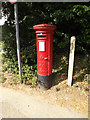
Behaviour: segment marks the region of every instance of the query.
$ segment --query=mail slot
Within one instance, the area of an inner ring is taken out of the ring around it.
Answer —
[[[52,85],[52,65],[53,49],[53,32],[56,28],[56,26],[55,25],[45,24],[41,24],[33,26],[33,29],[37,30],[36,31],[36,36],[37,52],[37,81],[38,85],[47,89],[51,87]]]

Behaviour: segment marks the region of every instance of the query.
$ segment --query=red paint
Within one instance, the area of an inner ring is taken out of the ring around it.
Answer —
[[[41,25],[37,25],[33,26],[33,29],[37,30],[36,31],[37,48],[37,73],[41,75],[48,75],[52,74],[52,64],[53,50],[53,32],[55,28],[56,30],[56,26],[55,25],[45,24],[39,24]],[[40,46],[38,45],[42,45],[42,47]],[[43,47],[44,44],[44,49]],[[39,51],[40,50],[42,51]]]

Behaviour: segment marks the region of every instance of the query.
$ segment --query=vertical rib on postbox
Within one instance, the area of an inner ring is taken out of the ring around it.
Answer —
[[[37,30],[36,31],[37,51],[37,78],[38,86],[39,84],[41,88],[42,87],[46,89],[50,88],[52,84],[52,76],[51,78],[52,74],[52,66],[53,50],[53,32],[56,28],[56,26],[55,25],[45,24],[41,24],[33,26],[33,29]]]

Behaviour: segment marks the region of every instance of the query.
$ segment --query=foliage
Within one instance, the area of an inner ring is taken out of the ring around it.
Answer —
[[[36,66],[32,66],[24,65],[22,68],[22,78],[24,83],[26,84],[30,84],[34,86],[36,86],[36,80],[35,76],[37,71],[36,70]]]
[[[57,87],[55,89],[56,93],[57,92],[61,89]]]
[[[1,7],[2,9],[1,5],[2,7],[2,2],[0,0],[0,20],[2,15],[1,12]]]
[[[19,72],[18,67],[18,63],[15,59],[15,58],[10,59],[6,58],[5,57],[4,59],[5,55],[4,53],[3,56],[2,55],[3,59],[2,63],[3,61],[2,70],[3,72],[6,71],[14,73],[15,75],[12,80],[11,79],[10,84],[15,84],[19,82],[20,81],[20,77],[19,79],[18,75],[15,74],[18,74],[18,70]],[[36,86],[36,77],[37,69],[36,71],[37,66],[36,65],[30,66],[27,64],[26,65],[27,61],[25,64],[22,64],[22,79],[24,84],[27,84],[27,81],[29,85],[30,84],[34,86]]]
[[[37,24],[46,23],[51,24],[55,24],[57,28],[56,29],[54,33],[54,41],[53,39],[54,45],[54,49],[55,51],[61,49],[59,50],[63,50],[63,49],[67,51],[69,47],[69,41],[71,36],[74,35],[75,35],[77,40],[76,49],[79,52],[89,52],[89,43],[90,37],[89,33],[90,27],[89,20],[90,22],[90,8],[89,4],[85,3],[36,3],[28,2],[30,3],[24,2],[26,3],[18,3],[18,8],[19,14],[18,12],[19,17],[20,35],[21,44],[21,48],[26,48],[24,47],[35,45],[35,34],[33,28],[34,25]],[[12,49],[12,47],[16,48],[15,33],[14,14],[13,14],[14,12],[13,5],[9,3],[3,3],[3,9],[4,15],[8,15],[8,19],[6,23],[3,27],[3,32],[4,34],[6,30],[7,32],[7,34],[3,35],[3,39],[6,43],[9,42],[9,49]],[[22,7],[24,10],[23,14],[22,11]],[[5,39],[6,37],[6,41]],[[13,42],[13,46],[12,44]]]
[[[2,34],[2,27],[0,25],[0,44],[1,46]]]
[[[18,5],[19,28],[20,34],[20,38],[21,56],[23,75],[22,73],[23,77],[24,82],[25,82],[30,79],[35,77],[36,63],[36,44],[35,31],[33,30],[33,26],[37,24],[47,23],[48,24],[52,24],[56,25],[56,29],[54,33],[53,44],[53,51],[54,55],[61,52],[62,54],[62,51],[68,54],[69,52],[69,45],[70,37],[74,35],[76,36],[76,53],[83,54],[89,54],[90,52],[89,46],[90,42],[90,34],[89,36],[90,26],[89,22],[90,20],[90,5],[87,3],[63,3],[65,2],[59,3],[55,3],[57,2],[51,3],[47,2],[43,3],[39,2],[36,3],[32,2],[19,2]],[[9,3],[9,2],[2,3],[4,16],[7,16],[7,20],[2,28],[2,40],[4,43],[4,47],[3,47],[5,52],[3,56],[4,57],[3,62],[7,64],[7,65],[3,67],[5,71],[6,70],[8,69],[9,71],[14,73],[18,73],[18,68],[17,51],[15,33],[15,29],[14,10],[14,5]],[[56,72],[62,70],[62,68],[63,64],[68,65],[68,61],[67,60],[63,58],[62,62],[56,71]],[[24,10],[25,11],[21,12],[23,8]],[[53,71],[55,71],[54,68]]]
[[[15,74],[9,81],[9,84],[12,85],[16,85],[20,83],[21,79],[18,75]]]
[[[0,83],[4,83],[6,80],[7,79],[3,76],[5,75],[0,73]]]

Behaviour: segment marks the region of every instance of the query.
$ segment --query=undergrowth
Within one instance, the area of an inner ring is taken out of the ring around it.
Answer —
[[[10,81],[11,86],[13,84],[21,83],[19,82],[22,80],[24,84],[29,84],[33,86],[36,86],[36,79],[37,69],[37,65],[36,64],[32,65],[28,65],[27,62],[27,58],[24,64],[22,62],[22,76],[20,79],[19,74],[18,61],[17,62],[16,57],[12,56],[12,59],[9,59],[8,56],[6,56],[5,52],[2,56],[3,60],[2,61],[3,65],[2,63],[2,72],[8,71],[7,72],[15,74],[14,75],[13,77]]]
[[[6,77],[5,79],[4,74],[0,73],[0,83],[4,83],[6,81]]]
[[[11,84],[16,84],[20,83],[21,79],[22,79],[24,84],[34,86],[38,85],[37,84],[37,65],[35,63],[30,65],[30,64],[27,63],[28,59],[27,57],[24,63],[22,61],[22,78],[20,78],[18,74],[19,74],[18,64],[18,60],[17,62],[16,57],[12,56],[12,59],[9,59],[7,55],[4,52],[2,59],[3,57],[2,64],[3,62],[2,69],[3,73],[5,71],[12,72],[14,75],[13,79],[10,80],[10,84],[13,85]],[[83,57],[83,60],[81,55],[77,56],[79,55],[75,56],[74,68],[73,79],[73,86],[76,87],[80,87],[82,89],[87,89],[87,87],[88,81],[90,84],[89,78],[90,80],[89,65],[89,56],[87,56]],[[62,54],[58,54],[54,57],[53,62],[53,70],[52,68],[53,76],[53,85],[56,85],[65,80],[68,78],[68,66],[69,60],[68,55]],[[58,89],[60,88],[56,88],[56,91],[60,90]]]

